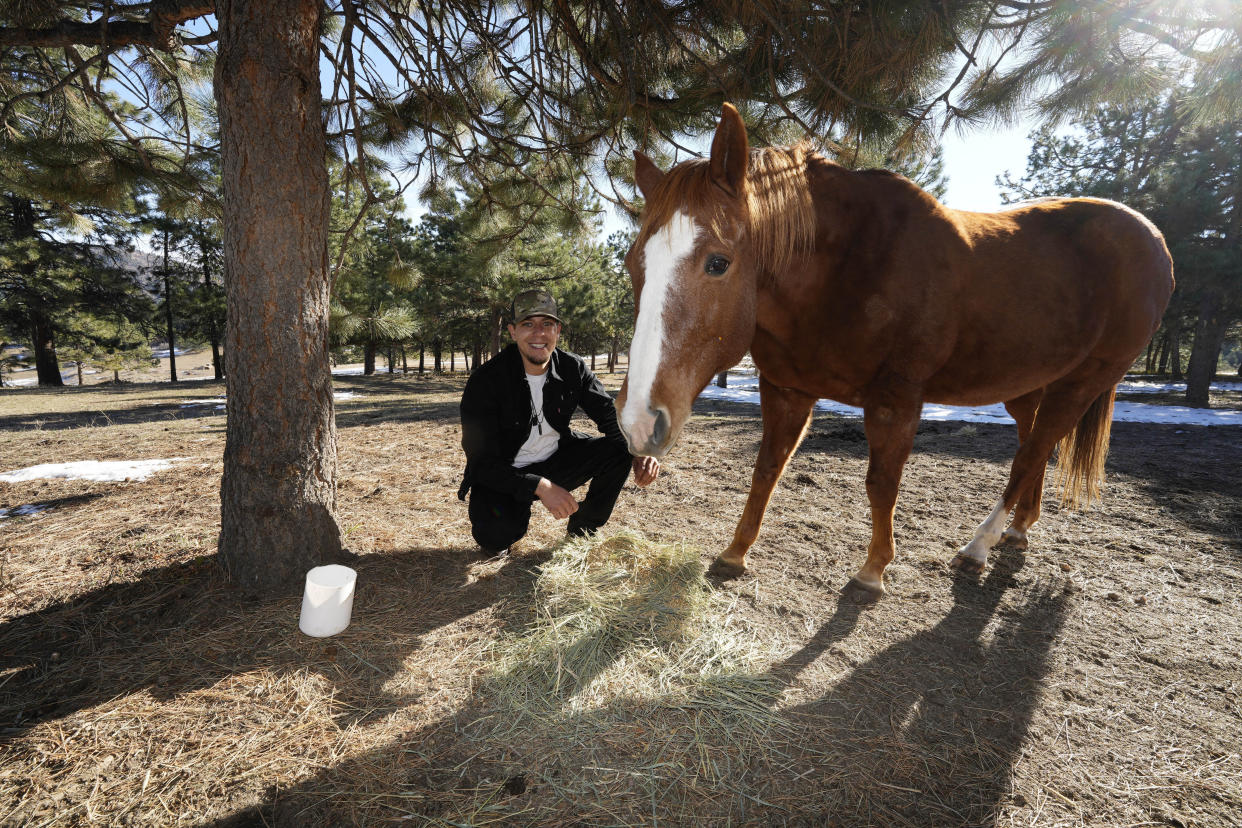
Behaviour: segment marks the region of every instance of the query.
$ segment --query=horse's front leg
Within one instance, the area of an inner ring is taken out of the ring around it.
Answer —
[[[739,574],[746,569],[745,556],[757,537],[770,497],[790,458],[805,434],[817,398],[792,389],[776,387],[761,376],[760,387],[763,435],[747,501],[732,542],[718,558],[717,566],[728,574]]]
[[[865,563],[843,590],[857,600],[875,600],[884,594],[883,572],[894,556],[893,516],[903,467],[912,449],[921,413],[921,401],[916,399],[893,400],[867,404],[864,409],[864,423],[869,452],[869,463],[866,478],[866,488],[871,511],[872,532]]]

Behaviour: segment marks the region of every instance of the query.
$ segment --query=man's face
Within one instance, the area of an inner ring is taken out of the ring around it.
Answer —
[[[561,326],[557,321],[545,316],[533,316],[514,324],[507,325],[509,332],[528,366],[539,368],[546,365],[552,352],[556,347]]]

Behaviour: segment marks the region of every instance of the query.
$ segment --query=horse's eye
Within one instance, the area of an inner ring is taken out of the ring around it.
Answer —
[[[726,272],[731,263],[729,259],[719,255],[712,255],[707,258],[705,265],[705,271],[708,275],[715,276],[721,276]]]

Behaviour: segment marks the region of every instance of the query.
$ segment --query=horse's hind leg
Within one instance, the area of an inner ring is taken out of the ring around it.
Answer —
[[[1076,379],[1059,386],[1055,384],[1047,388],[1039,405],[1030,433],[1020,446],[1012,464],[1009,481],[1003,494],[988,517],[978,528],[973,539],[958,551],[951,564],[966,574],[980,574],[986,565],[988,552],[1001,541],[1005,519],[1026,492],[1038,481],[1041,485],[1048,461],[1057,443],[1070,432],[1100,393],[1100,383]]]
[[[1012,523],[1002,534],[1001,543],[1025,550],[1028,544],[1027,535],[1029,528],[1039,519],[1046,463],[1040,470],[1030,487],[1020,494]],[[1037,409],[1043,396],[1043,388],[1005,403],[1005,408],[1016,422],[1020,447],[1027,440],[1031,432]]]
[[[791,389],[778,388],[760,377],[760,387],[763,435],[760,449],[752,477],[752,482],[743,514],[735,530],[733,541],[717,560],[717,566],[729,574],[745,572],[745,555],[756,539],[772,493],[791,456],[801,441],[807,427],[817,398]]]

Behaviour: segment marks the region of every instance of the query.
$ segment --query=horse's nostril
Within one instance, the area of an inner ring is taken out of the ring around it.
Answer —
[[[669,433],[669,419],[667,413],[662,409],[657,409],[652,412],[654,419],[652,434],[650,444],[654,446],[661,446]]]

